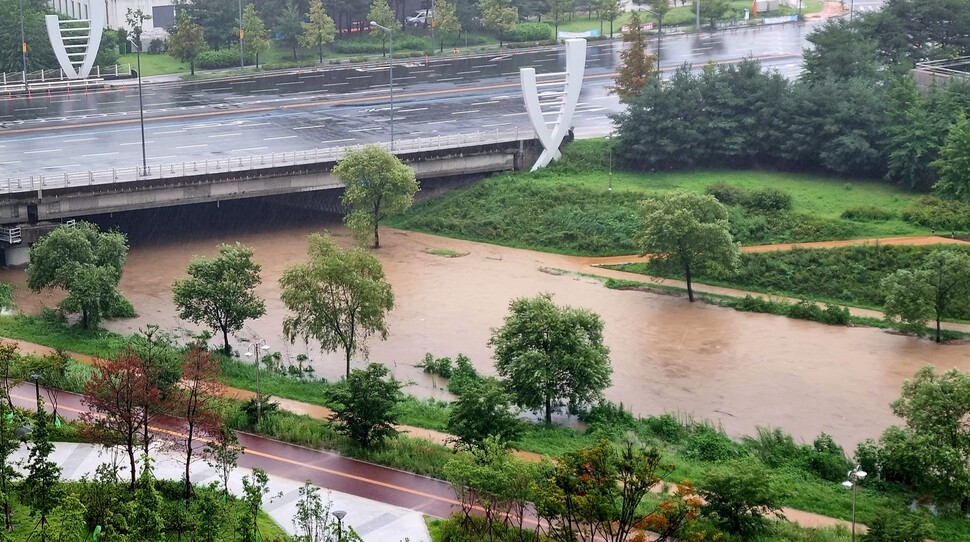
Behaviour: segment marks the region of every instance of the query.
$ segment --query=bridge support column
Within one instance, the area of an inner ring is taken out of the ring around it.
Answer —
[[[21,244],[17,245],[12,245],[4,247],[4,257],[6,265],[11,267],[24,266],[29,263],[29,247],[25,244]]]

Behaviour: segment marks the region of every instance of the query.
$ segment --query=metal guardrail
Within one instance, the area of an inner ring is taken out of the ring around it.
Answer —
[[[27,82],[31,90],[45,90],[49,89],[87,87],[98,86],[104,84],[104,78],[127,77],[132,75],[131,64],[124,64],[102,68],[96,65],[87,79],[68,79],[61,68],[27,73]],[[12,72],[10,73],[0,73],[0,92],[14,93],[25,91],[23,72]]]
[[[223,158],[153,165],[144,170],[140,166],[107,170],[66,173],[48,176],[42,175],[19,178],[9,178],[0,182],[0,194],[15,194],[37,192],[37,197],[41,199],[44,190],[101,185],[117,185],[137,181],[172,179],[202,175],[250,171],[266,171],[277,168],[339,161],[349,149],[360,149],[363,145],[317,148],[309,150]],[[458,134],[394,141],[393,150],[394,154],[438,150],[457,149],[474,145],[502,143],[535,139],[534,131],[517,129]],[[390,150],[390,143],[375,143],[386,149]]]

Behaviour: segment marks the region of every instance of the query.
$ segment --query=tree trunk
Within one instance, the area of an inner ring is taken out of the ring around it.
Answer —
[[[319,44],[319,61],[322,65],[323,61],[323,53],[322,40]]]
[[[86,309],[82,309],[82,329],[88,329],[89,326],[88,321],[88,312]]]
[[[191,61],[190,62],[190,75],[194,76],[195,74],[194,64],[194,60],[193,60]]]
[[[292,50],[294,58],[294,62],[296,62],[298,60],[297,53],[297,49],[295,45],[292,48]]]
[[[226,326],[221,326],[222,333],[224,338],[224,346],[223,351],[226,356],[231,356],[231,347],[228,338],[228,330]],[[259,361],[257,358],[257,364]]]
[[[695,301],[692,288],[692,279],[691,270],[689,265],[685,265],[685,273],[688,295],[690,303]]]
[[[349,348],[345,348],[346,368],[345,375],[345,379],[349,377],[349,374],[351,366],[351,349]]]
[[[379,223],[375,218],[374,231],[374,247],[372,248],[378,249],[380,248],[379,231]]]
[[[133,442],[129,442],[128,447],[128,453],[130,462],[131,476],[130,489],[134,490],[136,486],[136,482],[137,478],[136,473],[136,462],[134,450],[135,446]]]
[[[941,341],[941,315],[938,311],[936,318],[936,334],[935,341],[938,343],[942,342]]]
[[[550,426],[552,422],[551,419],[551,397],[547,396],[545,399],[545,423]]]
[[[185,489],[184,497],[187,502],[191,497],[190,466],[191,465],[193,432],[194,432],[194,424],[190,421],[188,425],[186,452],[185,477]],[[257,401],[261,399],[258,397]]]

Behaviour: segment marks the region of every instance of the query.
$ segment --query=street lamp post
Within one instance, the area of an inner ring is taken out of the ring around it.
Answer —
[[[860,481],[866,477],[867,473],[861,469],[861,465],[858,465],[848,472],[847,477],[848,479],[841,484],[852,491],[852,525],[851,538],[852,542],[855,542],[856,538],[856,497],[857,487]]]
[[[379,24],[375,21],[371,21],[370,24],[388,33],[389,37],[389,49],[390,53],[389,70],[390,98],[390,106],[391,110],[390,115],[390,149],[393,154],[394,150],[394,89],[393,66],[393,48],[394,30]]]
[[[21,38],[22,60],[22,70],[25,92],[28,92],[27,71],[27,44],[25,36],[25,22],[23,4],[23,0],[19,0],[20,22]]]
[[[244,49],[243,42],[245,33],[243,27],[243,13],[242,0],[239,0],[238,4],[239,22],[239,42],[240,64],[240,69],[244,68]]]
[[[695,20],[696,30],[699,35],[701,30],[700,19],[700,0],[695,0]]]
[[[338,510],[333,512],[333,514],[336,518],[338,523],[338,533],[337,542],[341,542],[342,538],[342,519],[346,516],[346,512],[342,510]]]
[[[142,172],[142,176],[148,175],[146,148],[145,136],[144,119],[143,93],[142,88],[142,74],[140,64],[140,58],[141,48],[140,44],[129,38],[129,42],[135,50],[136,54],[136,60],[138,84],[140,123],[142,158],[143,163]]]
[[[269,351],[269,347],[264,340],[258,340],[250,343],[249,350],[244,354],[248,357],[253,357],[256,365],[256,385],[257,389],[256,396],[257,422],[257,426],[261,421],[261,407],[262,399],[260,387],[260,374],[261,352]]]
[[[35,391],[38,413],[40,413],[41,409],[41,401],[39,389],[39,382],[42,376],[38,373],[35,372],[30,375],[30,379],[35,383]]]

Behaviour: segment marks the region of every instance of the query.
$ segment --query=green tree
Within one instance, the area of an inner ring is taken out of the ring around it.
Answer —
[[[930,164],[939,174],[939,179],[933,187],[935,192],[944,197],[965,201],[970,201],[970,124],[965,113],[961,113],[950,127],[943,146],[939,152],[939,157]]]
[[[818,83],[828,78],[840,79],[859,78],[871,81],[880,80],[880,71],[884,69],[876,54],[875,42],[866,38],[846,18],[831,18],[810,33],[806,40],[814,46],[803,51],[804,69],[799,78],[804,82],[810,84]]]
[[[243,476],[242,480],[243,490],[243,495],[242,499],[245,506],[245,513],[243,517],[243,525],[245,528],[244,540],[262,540],[258,525],[258,517],[264,501],[264,497],[269,493],[269,489],[268,485],[269,481],[268,475],[262,469],[254,468],[251,475]]]
[[[300,44],[305,47],[318,47],[319,61],[323,63],[323,45],[333,42],[336,32],[334,20],[325,12],[322,0],[310,0],[309,20],[306,22],[302,22],[303,33],[300,37]]]
[[[238,25],[238,0],[198,0],[190,2],[179,1],[179,9],[187,12],[193,22],[203,29],[205,41],[210,49],[217,50],[228,46],[233,43],[237,43],[238,33],[235,31]]]
[[[574,0],[549,0],[549,14],[553,20],[555,35],[558,39],[558,32],[559,24],[569,16],[571,15],[575,6]]]
[[[500,47],[504,46],[504,38],[506,33],[512,30],[518,21],[518,9],[511,5],[511,0],[481,0],[479,3],[479,8],[481,12],[481,24],[487,29],[498,32],[500,40]]]
[[[228,498],[229,494],[228,483],[232,471],[237,467],[239,456],[245,452],[245,448],[240,444],[236,432],[227,425],[223,423],[216,438],[212,439],[206,444],[204,452],[208,465],[216,470],[222,483],[224,496]]]
[[[719,268],[733,269],[739,260],[739,245],[733,241],[729,228],[727,212],[724,206],[712,196],[680,191],[674,191],[658,198],[645,201],[641,207],[642,228],[636,238],[641,254],[649,254],[658,262],[671,264],[683,270],[687,285],[689,301],[694,302],[692,283],[693,275],[704,270]]]
[[[299,335],[304,341],[315,339],[320,343],[322,350],[330,352],[343,348],[346,364],[346,376],[350,375],[351,358],[356,353],[366,353],[366,339],[376,334],[385,340],[387,335],[385,316],[395,306],[390,284],[386,280],[379,259],[360,249],[344,249],[338,246],[329,235],[323,236],[315,234],[310,236],[308,249],[309,261],[286,269],[279,281],[282,290],[281,299],[292,314],[284,319],[283,331],[292,343]]]
[[[59,505],[52,512],[50,524],[50,539],[55,542],[66,542],[86,540],[88,531],[85,519],[86,507],[75,493],[67,493]]]
[[[372,21],[377,23],[382,26],[392,29],[392,30],[399,26],[399,22],[395,14],[390,7],[387,0],[373,0],[370,6],[367,17],[368,21]],[[382,55],[386,57],[386,45],[388,37],[388,33],[378,29],[376,31],[372,28],[371,35],[375,33],[380,37],[382,44]]]
[[[394,379],[384,365],[371,363],[364,369],[354,369],[340,387],[334,391],[333,398],[336,404],[331,420],[337,424],[337,430],[344,434],[363,448],[381,444],[386,438],[396,435],[397,431],[394,427],[401,383]]]
[[[599,15],[602,20],[609,21],[610,27],[610,36],[612,37],[614,33],[614,23],[624,12],[624,6],[621,0],[602,0],[599,4]],[[637,15],[637,21],[639,21],[639,16],[636,11],[632,12]],[[639,24],[637,24],[637,28],[639,28]],[[626,42],[626,38],[624,35],[624,39]]]
[[[512,408],[512,397],[499,382],[491,378],[476,381],[464,389],[458,399],[451,404],[447,425],[448,432],[456,437],[459,444],[469,447],[481,447],[487,437],[497,437],[501,443],[510,443],[516,441],[523,432],[524,427],[516,412]]]
[[[413,170],[388,151],[377,145],[368,145],[358,149],[348,149],[344,157],[334,168],[333,173],[345,187],[341,203],[351,211],[345,217],[345,222],[353,233],[355,238],[362,242],[373,235],[373,248],[380,248],[379,229],[380,221],[387,217],[404,211],[412,205],[415,193],[420,189]]]
[[[281,45],[292,49],[294,61],[298,59],[297,54],[297,50],[303,31],[303,17],[297,7],[289,0],[286,5],[277,17],[276,31],[279,36],[278,40]]]
[[[51,425],[50,418],[43,408],[43,401],[38,397],[36,412],[33,417],[33,426],[31,434],[32,446],[25,466],[26,474],[20,485],[20,502],[31,510],[31,515],[37,518],[36,528],[41,542],[46,542],[48,537],[48,520],[53,512],[61,503],[64,497],[64,489],[60,482],[61,468],[49,458],[55,449],[51,439]]]
[[[599,316],[586,309],[554,305],[551,294],[542,294],[536,297],[515,299],[510,306],[510,315],[506,317],[502,327],[493,331],[489,344],[495,348],[496,370],[503,377],[518,406],[532,410],[542,410],[547,424],[551,423],[553,407],[566,402],[572,410],[600,399],[605,388],[609,386],[612,369],[609,358],[609,350],[603,343],[603,323]]]
[[[132,521],[134,539],[147,542],[153,542],[161,540],[164,527],[164,521],[160,512],[162,500],[156,488],[152,468],[152,459],[144,454],[142,458],[142,469],[138,479],[138,484],[134,499],[134,507]]]
[[[966,422],[970,413],[970,375],[954,369],[938,374],[933,366],[925,366],[918,371],[911,380],[904,382],[900,398],[892,403],[893,412],[905,421],[905,428],[912,436],[905,441],[907,453],[917,456],[914,480],[921,489],[930,491],[939,501],[960,503],[962,510],[970,504],[970,427]]]
[[[53,13],[48,2],[40,0],[3,0],[0,4],[0,72],[13,72],[18,73],[23,70],[23,61],[21,45],[20,7],[23,6],[25,40],[28,45],[27,71],[32,71],[59,67],[46,33],[45,15]]]
[[[434,19],[433,23],[438,30],[438,36],[440,39],[440,49],[443,53],[444,43],[447,36],[459,36],[462,30],[462,24],[457,12],[457,8],[456,3],[448,0],[436,0],[434,11]]]
[[[293,520],[297,533],[295,538],[297,542],[327,542],[331,540],[331,533],[337,525],[332,525],[330,519],[331,515],[330,511],[332,504],[329,500],[325,502],[320,495],[320,488],[312,486],[308,480],[298,491],[299,495],[296,505],[297,512]]]
[[[671,0],[654,0],[651,4],[651,10],[653,14],[657,19],[658,23],[657,42],[657,50],[655,62],[656,62],[658,71],[661,60],[661,46],[663,34],[663,20],[672,8],[671,4]]]
[[[74,227],[65,225],[56,228],[33,244],[30,249],[30,263],[27,269],[27,286],[31,291],[39,292],[45,289],[61,288],[67,292],[67,297],[60,303],[60,307],[67,312],[81,312],[81,327],[87,329],[97,324],[103,316],[111,317],[117,307],[126,303],[117,289],[122,273],[128,249],[125,234],[118,232],[101,232],[94,224],[79,221]]]
[[[750,536],[766,527],[766,517],[773,516],[783,519],[780,503],[787,495],[772,473],[759,461],[752,459],[734,460],[710,470],[700,484],[699,493],[705,500],[704,511],[728,531],[744,536]]]
[[[228,357],[232,352],[228,334],[241,330],[247,320],[258,318],[265,314],[265,302],[253,292],[259,284],[261,266],[252,260],[253,249],[238,244],[234,245],[221,244],[219,248],[219,255],[214,258],[194,257],[188,267],[189,278],[175,281],[173,288],[174,302],[179,311],[179,317],[221,331],[224,342],[223,351]]]
[[[130,35],[132,36],[135,43],[140,50],[144,51],[144,48],[141,42],[141,37],[143,30],[143,25],[146,20],[150,20],[153,18],[150,15],[146,14],[140,9],[134,9],[128,8],[125,16],[127,28],[130,28]]]
[[[270,34],[263,20],[257,13],[253,4],[247,4],[244,9],[242,21],[243,39],[243,48],[246,55],[253,55],[255,59],[255,63],[257,68],[259,67],[259,54],[266,51],[270,48]]]
[[[698,0],[700,3],[700,16],[701,20],[710,20],[710,29],[715,29],[716,27],[717,20],[724,16],[730,9],[730,3],[726,0]]]
[[[966,297],[970,290],[970,256],[962,252],[943,250],[935,250],[929,254],[920,268],[899,270],[882,279],[881,286],[885,293],[884,313],[887,320],[898,323],[902,329],[922,335],[929,319],[934,317],[936,324],[935,341],[941,342],[941,320],[953,304]]]
[[[170,29],[170,34],[166,41],[166,50],[169,55],[183,62],[189,62],[191,75],[195,75],[194,64],[199,54],[207,49],[203,28],[191,20],[187,11],[180,9],[174,27]]]
[[[646,34],[641,28],[641,22],[638,12],[634,11],[631,15],[630,30],[622,36],[625,42],[629,45],[620,52],[621,61],[616,73],[615,84],[609,89],[611,93],[617,94],[622,101],[629,101],[640,95],[644,89],[655,77],[653,57],[646,52],[648,43]]]
[[[867,522],[867,532],[860,537],[861,542],[923,542],[931,536],[933,529],[933,523],[922,513],[901,513],[897,510],[883,510],[878,512],[874,518]]]

